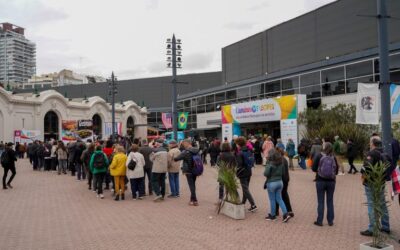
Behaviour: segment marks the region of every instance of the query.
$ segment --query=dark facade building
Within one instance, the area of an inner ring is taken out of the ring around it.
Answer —
[[[222,77],[223,85],[180,96],[178,106],[179,111],[190,112],[190,125],[198,130],[214,128],[218,132],[222,123],[217,121],[218,113],[224,104],[232,104],[273,97],[300,94],[306,95],[308,107],[316,107],[322,104],[332,105],[338,102],[355,103],[356,99],[357,85],[360,82],[366,83],[379,81],[378,38],[377,19],[373,17],[363,17],[359,15],[377,15],[376,0],[339,0],[230,45],[222,49]],[[400,23],[397,19],[388,20],[388,29],[390,45],[390,77],[392,82],[400,82]],[[400,0],[388,0],[388,11],[390,16],[400,17]],[[200,114],[202,125],[198,122]]]

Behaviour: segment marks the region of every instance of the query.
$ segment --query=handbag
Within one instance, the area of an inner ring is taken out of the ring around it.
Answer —
[[[400,171],[399,167],[396,167],[393,171],[391,175],[392,185],[392,187],[394,195],[396,195],[400,193]]]
[[[135,160],[131,159],[129,163],[128,164],[128,169],[134,171],[135,168],[137,163],[136,162]]]

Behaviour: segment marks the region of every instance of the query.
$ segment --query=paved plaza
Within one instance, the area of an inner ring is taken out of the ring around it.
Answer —
[[[272,222],[264,220],[268,204],[267,195],[263,187],[264,179],[262,167],[256,167],[251,184],[251,189],[259,209],[256,213],[246,213],[246,220],[238,221],[216,214],[214,205],[217,199],[216,171],[208,166],[203,176],[198,179],[198,196],[200,207],[188,207],[189,193],[185,179],[181,178],[181,198],[168,200],[155,204],[150,196],[141,201],[134,201],[127,196],[128,200],[116,202],[111,199],[111,193],[106,191],[104,200],[97,199],[94,193],[88,190],[85,182],[79,182],[69,175],[58,176],[55,172],[34,172],[26,159],[17,163],[17,173],[13,190],[0,190],[0,249],[5,250],[22,249],[97,249],[206,249],[358,249],[360,243],[367,242],[369,238],[360,236],[359,231],[366,229],[368,222],[366,208],[363,204],[365,200],[359,175],[338,176],[335,195],[335,226],[315,227],[312,222],[316,219],[316,194],[311,170],[304,171],[297,169],[291,173],[289,192],[295,217],[285,224],[279,220]],[[389,207],[393,234],[396,238],[400,237],[400,210],[397,200]],[[396,249],[400,249],[400,245],[391,240]]]

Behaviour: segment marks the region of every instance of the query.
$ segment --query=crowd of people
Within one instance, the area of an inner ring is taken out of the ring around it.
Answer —
[[[348,173],[360,173],[364,176],[371,170],[371,166],[379,162],[388,163],[387,180],[390,180],[390,174],[397,165],[400,153],[400,144],[395,138],[392,142],[392,156],[383,154],[381,138],[375,133],[370,139],[369,150],[365,155],[364,164],[360,170],[353,164],[360,152],[351,138],[345,143],[336,135],[331,142],[330,138],[317,138],[311,142],[305,139],[301,140],[297,148],[290,138],[285,146],[279,138],[275,141],[271,136],[259,137],[251,136],[247,138],[240,136],[234,136],[232,141],[215,139],[210,141],[204,138],[197,142],[192,139],[186,139],[178,143],[172,139],[167,145],[163,139],[158,139],[150,143],[140,139],[129,140],[85,142],[79,141],[66,144],[54,141],[46,143],[36,141],[24,147],[34,170],[56,170],[58,175],[70,173],[80,181],[87,180],[88,189],[96,193],[97,198],[104,199],[103,189],[111,189],[114,201],[124,200],[128,184],[130,184],[132,199],[139,200],[152,195],[155,202],[161,202],[166,198],[180,198],[180,189],[179,176],[181,172],[185,175],[190,193],[189,205],[195,206],[199,205],[196,193],[196,181],[202,170],[202,164],[207,164],[207,155],[210,154],[210,165],[219,169],[225,166],[235,169],[242,191],[242,204],[249,203],[248,211],[256,212],[258,208],[249,188],[253,169],[257,165],[265,166],[264,175],[266,179],[264,186],[268,194],[270,208],[265,220],[276,220],[281,209],[283,222],[288,222],[294,215],[288,192],[290,177],[290,170],[294,170],[293,160],[297,158],[300,169],[307,169],[306,161],[310,161],[309,166],[315,174],[315,183],[317,198],[317,217],[313,225],[323,226],[325,206],[327,211],[326,219],[329,226],[334,226],[334,195],[336,183],[336,175],[345,175],[344,162],[346,157],[350,167]],[[17,150],[13,150],[14,143],[3,144],[1,141],[0,146],[1,163],[4,169],[3,182],[3,189],[13,188],[11,183],[16,173],[15,162],[25,154],[16,153],[21,151],[21,145],[14,145]],[[369,224],[367,230],[361,231],[362,235],[371,236],[374,223],[371,205],[371,187],[364,177],[363,182],[368,206]],[[382,202],[383,217],[381,223],[383,232],[390,233],[389,215],[385,202]],[[219,186],[218,198],[221,203],[226,197],[224,186],[221,182]],[[168,180],[170,191],[167,195],[166,180]],[[11,170],[12,176],[7,180],[7,175]],[[385,199],[384,191],[381,199]]]

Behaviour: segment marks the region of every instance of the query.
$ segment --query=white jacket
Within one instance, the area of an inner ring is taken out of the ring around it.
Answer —
[[[142,154],[138,152],[130,152],[130,154],[129,154],[126,162],[127,172],[127,176],[129,179],[133,179],[140,178],[144,177],[144,168],[145,162],[144,158]],[[136,160],[136,166],[134,170],[133,171],[128,168],[128,166],[129,162],[133,159],[135,162]]]

